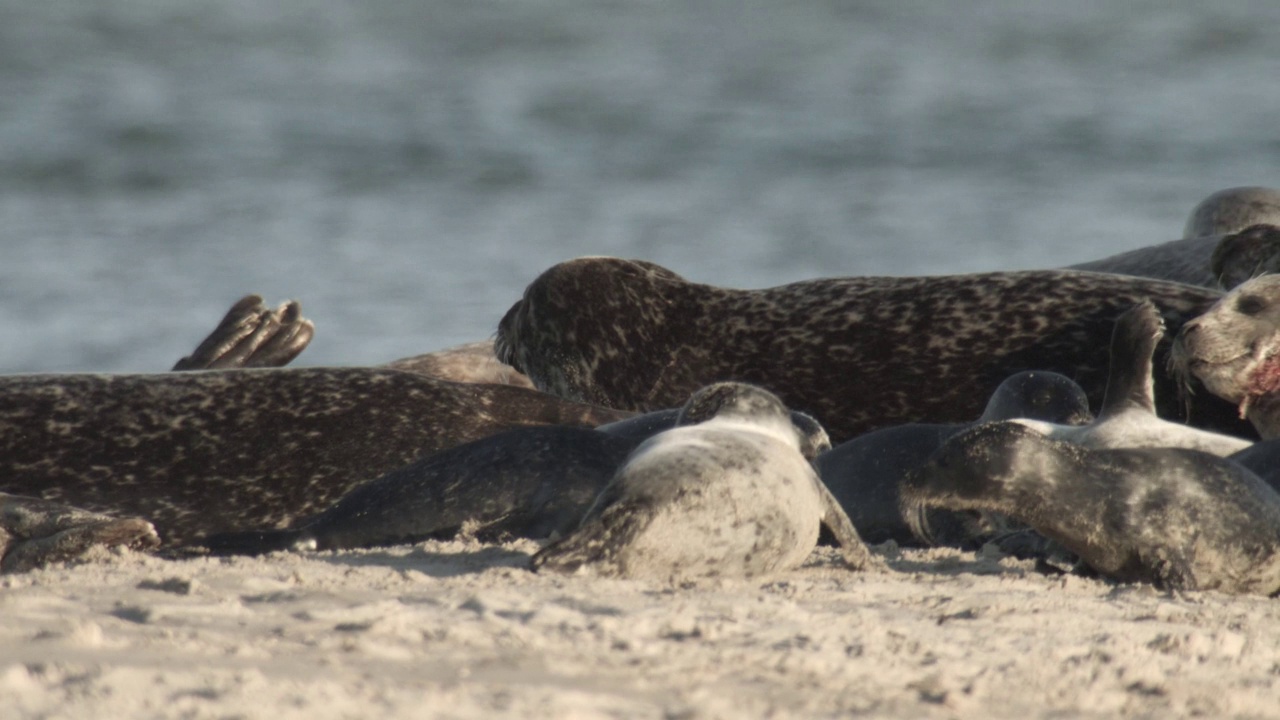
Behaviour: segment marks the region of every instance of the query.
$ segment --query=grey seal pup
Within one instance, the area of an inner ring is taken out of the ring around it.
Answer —
[[[1264,439],[1280,438],[1280,275],[1263,275],[1238,286],[1205,313],[1184,325],[1176,338],[1171,357],[1171,365],[1185,378],[1195,377],[1213,394],[1237,406],[1240,416],[1247,417]]]
[[[1002,382],[977,420],[967,424],[940,424],[918,423],[880,429],[845,442],[818,456],[816,466],[821,478],[844,509],[861,537],[869,544],[892,540],[905,547],[922,544],[900,512],[900,484],[907,473],[919,466],[950,437],[978,424],[1015,418],[1034,418],[1064,425],[1080,425],[1093,420],[1084,391],[1070,379],[1057,373],[1028,371],[1013,375]],[[977,531],[971,517],[939,510],[931,520],[933,544],[970,546]]]
[[[1221,297],[1216,291],[1172,283],[1100,273],[1040,271],[925,277],[857,277],[806,281],[760,290],[736,290],[689,282],[669,270],[648,262],[596,257],[563,262],[540,274],[501,320],[496,346],[501,359],[529,376],[541,390],[577,401],[642,412],[674,406],[701,386],[729,379],[757,384],[777,394],[789,406],[814,416],[838,443],[880,427],[916,422],[965,422],[978,415],[1000,382],[1015,372],[1038,369],[1061,373],[1080,383],[1094,405],[1101,402],[1106,380],[1107,346],[1115,317],[1142,299],[1151,298],[1174,330]],[[1206,396],[1194,404],[1189,417],[1194,425],[1232,432],[1251,432],[1225,404]],[[1161,373],[1157,381],[1157,401],[1163,417],[1181,416],[1177,382]]]
[[[1012,517],[1079,556],[1085,565],[1105,577],[1122,582],[1145,582],[1176,590],[1216,590],[1227,593],[1273,595],[1280,591],[1280,495],[1250,472],[1229,460],[1192,450],[1165,448],[1095,450],[1045,437],[1031,429],[1012,421],[986,424],[952,437],[923,467],[909,475],[903,487],[904,516],[920,519],[922,507],[994,511]]]
[[[596,499],[576,531],[544,547],[531,559],[533,569],[674,581],[711,577],[753,578],[798,566],[816,546],[820,525],[825,524],[837,538],[847,563],[855,570],[869,565],[872,558],[848,519],[802,455],[797,431],[780,399],[763,389],[739,383],[718,383],[696,392],[684,407],[678,427],[654,436],[639,446]]]
[[[1224,237],[1261,223],[1280,225],[1280,190],[1262,187],[1235,187],[1216,192],[1199,203],[1188,218],[1181,239],[1128,251],[1097,260],[1071,265],[1070,269],[1104,272],[1168,280],[1207,287],[1218,287],[1222,275],[1212,270],[1212,259],[1216,249]]]
[[[578,526],[589,507],[627,457],[645,439],[676,426],[678,412],[661,411],[592,429],[558,426],[514,429],[429,455],[352,490],[329,509],[290,528],[215,534],[198,542],[202,550],[217,554],[257,554],[279,550],[330,550],[409,543],[466,534],[484,540],[518,537],[542,539],[564,535]],[[792,412],[792,421],[800,434],[802,454],[809,460],[831,447],[825,432],[812,418]]]

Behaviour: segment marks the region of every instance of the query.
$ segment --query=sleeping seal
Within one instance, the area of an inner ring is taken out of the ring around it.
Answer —
[[[797,432],[780,400],[763,389],[738,383],[719,383],[694,393],[682,412],[679,426],[648,439],[630,456],[596,500],[575,532],[542,548],[532,559],[532,568],[569,572],[585,571],[610,576],[677,581],[705,577],[755,577],[796,567],[816,546],[820,523],[832,530],[849,565],[857,570],[870,563],[870,555],[850,522],[800,452]]]
[[[558,426],[518,428],[429,455],[352,490],[328,510],[291,528],[215,534],[200,541],[202,550],[216,554],[257,554],[279,550],[328,550],[389,545],[467,534],[484,540],[517,537],[540,539],[564,535],[578,526],[589,507],[627,457],[644,440],[675,425],[679,411],[656,412],[592,429]],[[792,421],[801,437],[801,452],[808,460],[831,447],[825,432],[812,418],[792,412]]]
[[[1084,392],[1076,383],[1057,373],[1027,371],[1010,376],[998,387],[980,418],[970,424],[911,424],[880,429],[845,442],[818,456],[816,464],[820,477],[848,515],[861,537],[870,544],[892,540],[901,545],[921,544],[901,514],[899,487],[906,473],[922,464],[948,438],[970,427],[987,422],[1017,418],[1034,418],[1065,425],[1084,424],[1092,419]],[[955,514],[940,509],[930,521],[934,543],[968,545],[975,535],[967,518],[942,516]]]
[[[1095,450],[1050,439],[1014,421],[982,425],[951,438],[922,468],[908,475],[903,487],[904,516],[918,520],[924,507],[996,511],[1023,522],[1079,556],[1086,565],[1102,575],[1121,582],[1150,582],[1171,589],[1271,595],[1280,590],[1280,495],[1247,470],[1231,461],[1193,450],[1162,448]]]
[[[755,383],[776,393],[787,405],[817,417],[836,443],[881,427],[914,422],[964,422],[978,415],[998,384],[1014,372],[1037,369],[1058,372],[1079,382],[1095,405],[1105,390],[1107,344],[1115,317],[1142,299],[1151,298],[1174,329],[1209,307],[1221,294],[1202,288],[1101,273],[1039,271],[928,277],[864,277],[806,281],[762,290],[735,290],[693,283],[653,263],[606,258],[584,258],[555,265],[533,281],[500,322],[496,345],[501,359],[529,376],[539,389],[577,401],[641,411],[672,407],[704,384],[727,380]],[[1224,403],[1205,397],[1191,409],[1192,424],[1228,431],[1251,432]],[[1162,374],[1157,379],[1157,401],[1164,416],[1180,416],[1176,383]]]

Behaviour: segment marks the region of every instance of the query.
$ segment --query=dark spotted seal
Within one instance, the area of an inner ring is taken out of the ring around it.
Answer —
[[[1280,226],[1265,224],[1258,224],[1224,237],[1215,248],[1211,262],[1211,271],[1221,288],[1232,289],[1252,278],[1280,271]]]
[[[463,532],[484,540],[511,537],[547,538],[566,534],[578,526],[584,514],[632,450],[649,437],[674,427],[680,410],[656,412],[591,429],[557,426],[523,428],[507,431],[422,458],[355,489],[319,516],[298,523],[295,528],[216,534],[199,542],[205,550],[218,554],[256,554],[278,550],[328,550],[410,543],[433,538],[449,538]],[[800,434],[802,454],[809,459],[831,448],[825,432],[813,419],[794,412],[791,417]]]
[[[862,538],[870,544],[892,540],[902,545],[920,544],[900,512],[900,485],[906,473],[922,464],[948,438],[974,425],[1013,418],[1034,418],[1064,425],[1080,425],[1092,420],[1084,391],[1067,377],[1056,373],[1029,371],[1015,374],[1000,384],[979,420],[968,424],[911,424],[880,429],[848,441],[817,457],[816,466],[823,481],[842,506]],[[967,518],[945,518],[940,510],[937,517],[931,519],[936,544],[968,544],[974,534]]]
[[[850,567],[862,568],[871,558],[852,525],[801,454],[797,431],[782,403],[768,391],[742,384],[722,382],[699,391],[686,404],[678,427],[655,436],[637,448],[592,505],[577,531],[544,547],[532,560],[533,569],[676,581],[704,577],[755,577],[796,567],[815,549],[820,524],[826,524],[838,540]]]
[[[1193,450],[1162,448],[1096,450],[1053,440],[1013,421],[983,425],[951,438],[922,468],[908,475],[903,487],[904,515],[919,519],[923,507],[996,511],[1025,523],[1072,552],[1097,573],[1121,582],[1149,582],[1173,589],[1273,595],[1280,589],[1280,495],[1237,463]]]
[[[1280,438],[1280,275],[1265,275],[1241,284],[1205,313],[1184,325],[1177,338],[1172,355],[1172,365],[1185,376],[1194,376],[1212,393],[1238,406],[1240,415],[1249,419],[1265,439]]]
[[[152,521],[166,544],[182,543],[208,533],[282,525],[322,510],[356,486],[428,454],[512,428],[549,424],[592,426],[621,419],[629,414],[567,402],[530,390],[506,386],[459,384],[392,370],[355,368],[237,370],[145,375],[29,375],[0,377],[0,492],[33,496],[95,511],[137,516]]]
[[[1221,274],[1210,270],[1215,250],[1224,237],[1261,223],[1280,225],[1280,190],[1258,187],[1239,187],[1218,191],[1198,204],[1187,221],[1182,239],[1137,249],[1089,262],[1073,265],[1069,268],[1161,279],[1208,287],[1219,287]]]
[[[1081,425],[1066,425],[1035,419],[1020,419],[1016,421],[1052,438],[1094,448],[1177,447],[1197,450],[1220,456],[1228,456],[1251,445],[1250,440],[1208,431],[1161,419],[1156,415],[1154,398],[1152,357],[1159,341],[1164,336],[1164,324],[1154,305],[1144,300],[1117,318],[1112,339],[1108,381],[1103,404],[1095,421]]]
[[[500,322],[497,343],[500,359],[530,376],[540,389],[577,401],[634,410],[651,410],[674,406],[699,387],[722,379],[754,383],[776,392],[787,405],[815,416],[838,443],[876,428],[912,422],[964,422],[976,416],[999,383],[1015,372],[1037,369],[1059,372],[1077,381],[1096,404],[1105,390],[1108,341],[1115,317],[1141,299],[1151,298],[1173,328],[1208,308],[1221,294],[1208,289],[1101,273],[1042,271],[927,277],[875,277],[814,280],[761,290],[735,290],[694,283],[650,262],[587,257],[556,265],[536,279]],[[1191,421],[1197,425],[1249,433],[1225,404],[1204,397],[1192,407]],[[1175,383],[1162,373],[1157,379],[1157,399],[1163,416],[1180,416]]]

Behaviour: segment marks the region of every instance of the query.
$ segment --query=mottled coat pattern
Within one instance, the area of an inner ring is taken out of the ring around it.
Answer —
[[[1109,339],[1115,318],[1140,300],[1150,297],[1173,330],[1221,297],[1217,291],[1154,280],[1074,271],[1034,271],[927,277],[866,277],[814,280],[761,290],[735,290],[694,283],[651,263],[608,258],[584,258],[555,265],[536,279],[501,321],[496,345],[500,358],[530,376],[539,388],[574,400],[638,411],[675,406],[696,389],[715,381],[733,380],[758,384],[777,393],[788,406],[814,415],[837,442],[877,428],[911,422],[962,422],[976,416],[1000,382],[1019,370],[1050,370],[1078,381],[1096,408],[1105,390]],[[1221,402],[1199,395],[1190,409],[1192,423],[1235,432],[1250,432]],[[1156,379],[1160,414],[1180,418],[1183,413],[1176,384],[1163,373]]]
[[[152,375],[29,375],[0,378],[0,491],[55,500],[91,510],[136,515],[152,521],[167,544],[179,543],[207,533],[279,525],[322,510],[355,486],[430,453],[515,427],[546,424],[594,425],[624,418],[627,414],[573,404],[522,388],[453,383],[391,370],[309,368],[285,370],[244,370]]]

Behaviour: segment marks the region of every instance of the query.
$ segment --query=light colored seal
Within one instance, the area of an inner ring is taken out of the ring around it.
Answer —
[[[938,424],[918,423],[880,429],[845,442],[818,456],[816,466],[823,481],[848,515],[861,537],[870,544],[892,540],[905,547],[922,544],[900,512],[900,484],[907,473],[919,466],[950,437],[978,424],[1015,418],[1033,418],[1063,425],[1080,425],[1093,420],[1084,391],[1070,379],[1057,373],[1028,371],[1008,377],[992,395],[981,417],[968,424]],[[932,544],[970,546],[976,537],[983,534],[974,524],[973,517],[939,510],[930,520]]]
[[[1240,415],[1249,419],[1264,439],[1280,438],[1280,275],[1265,275],[1241,284],[1202,315],[1185,324],[1177,337],[1172,354],[1172,364],[1184,377],[1194,376],[1213,394],[1238,406]]]
[[[1034,419],[1015,420],[1052,438],[1096,449],[1110,448],[1177,447],[1197,450],[1224,457],[1251,446],[1252,440],[1216,433],[1161,419],[1155,413],[1152,356],[1164,332],[1163,320],[1152,303],[1144,300],[1117,318],[1111,344],[1111,357],[1108,382],[1103,404],[1096,420],[1085,425],[1065,425]]]
[[[1014,421],[983,425],[951,438],[921,469],[909,475],[903,487],[904,516],[920,519],[924,507],[994,511],[1024,523],[1079,556],[1085,565],[1103,576],[1122,582],[1148,582],[1172,589],[1272,595],[1280,591],[1280,495],[1237,463],[1193,450],[1162,448],[1094,450],[1046,437]]]
[[[500,359],[528,375],[541,390],[578,401],[643,412],[673,406],[705,384],[727,380],[755,383],[777,394],[785,403],[818,419],[837,443],[881,427],[914,422],[966,422],[977,416],[1000,382],[1016,372],[1039,369],[1061,373],[1079,382],[1095,405],[1101,402],[1106,383],[1107,347],[1115,317],[1142,299],[1151,298],[1173,328],[1208,308],[1221,294],[1207,289],[1119,275],[1065,271],[1038,271],[926,277],[862,277],[816,280],[759,290],[735,290],[693,283],[653,263],[607,258],[583,258],[556,265],[534,280],[500,323],[497,344]],[[1191,409],[1191,423],[1227,431],[1251,432],[1228,407],[1212,398],[1200,398]],[[1157,402],[1164,417],[1180,417],[1176,382],[1161,373],[1157,381]]]
[[[637,448],[592,505],[577,531],[543,548],[532,560],[533,569],[674,581],[711,577],[758,577],[798,566],[814,549],[822,523],[836,536],[848,564],[858,570],[872,561],[853,526],[802,455],[797,431],[780,399],[763,389],[737,383],[720,383],[701,390],[688,400],[677,428],[656,435]]]
[[[1238,187],[1219,191],[1200,202],[1189,216],[1181,239],[1128,251],[1101,259],[1069,266],[1070,269],[1094,271],[1167,280],[1207,287],[1219,287],[1220,274],[1210,270],[1215,250],[1224,237],[1260,223],[1280,225],[1280,190],[1262,187]]]

